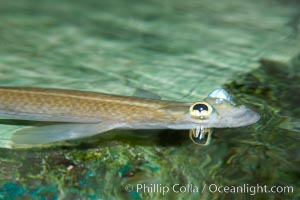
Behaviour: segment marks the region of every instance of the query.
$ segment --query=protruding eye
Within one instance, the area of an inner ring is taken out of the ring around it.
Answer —
[[[190,115],[194,118],[202,118],[200,119],[208,117],[212,112],[212,107],[208,104],[204,102],[198,102],[194,104],[190,107]]]

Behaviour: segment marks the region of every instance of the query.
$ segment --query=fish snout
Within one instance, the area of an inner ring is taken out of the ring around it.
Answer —
[[[232,115],[228,116],[226,120],[228,124],[227,123],[227,127],[238,127],[250,125],[255,123],[259,121],[260,119],[260,115],[256,112],[244,106],[240,106],[237,110],[237,111],[232,113]],[[226,119],[226,116],[225,117]]]

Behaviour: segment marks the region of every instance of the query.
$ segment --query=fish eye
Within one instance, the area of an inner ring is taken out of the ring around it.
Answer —
[[[190,105],[190,115],[194,118],[198,118],[202,119],[208,117],[212,112],[212,107],[208,104],[205,102],[198,102],[194,103],[191,107]]]

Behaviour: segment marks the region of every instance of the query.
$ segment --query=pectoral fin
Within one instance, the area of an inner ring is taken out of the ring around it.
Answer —
[[[91,124],[60,124],[44,126],[35,127],[22,129],[14,133],[12,137],[12,142],[15,144],[42,144],[59,141],[68,140],[92,136],[112,129],[117,126],[114,124],[102,122],[103,123]]]

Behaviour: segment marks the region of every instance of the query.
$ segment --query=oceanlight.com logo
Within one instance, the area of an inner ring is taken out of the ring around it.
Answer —
[[[265,194],[272,193],[292,193],[295,191],[294,190],[293,186],[272,186],[262,185],[264,186],[258,185],[260,184],[254,185],[244,184],[240,186],[219,186],[215,184],[210,184],[208,187],[208,191],[211,193],[244,193],[248,194],[253,195],[260,193],[267,193]]]
[[[258,185],[253,185],[245,184],[237,186],[226,186],[214,184],[204,184],[202,187],[198,185],[192,184],[181,185],[179,184],[168,185],[158,184],[138,184],[134,185],[130,184],[127,184],[124,189],[128,192],[133,192],[133,191],[141,193],[158,193],[164,195],[170,192],[177,193],[198,193],[200,194],[205,192],[214,193],[230,193],[235,194],[243,193],[253,195],[260,193],[294,193],[294,186],[272,186],[262,185],[256,184]]]

